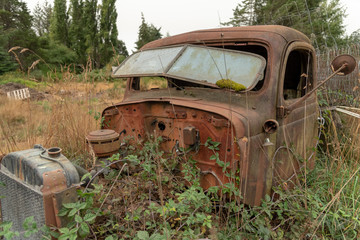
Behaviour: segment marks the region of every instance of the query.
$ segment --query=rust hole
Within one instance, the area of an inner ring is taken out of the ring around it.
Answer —
[[[160,122],[158,123],[158,127],[161,131],[165,130],[166,126],[164,122]]]

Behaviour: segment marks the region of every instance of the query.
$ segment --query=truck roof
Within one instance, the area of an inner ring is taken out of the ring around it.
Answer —
[[[280,36],[287,42],[298,41],[303,41],[309,43],[311,42],[308,37],[299,31],[288,27],[277,25],[257,25],[255,26],[229,27],[225,28],[220,28],[199,30],[181,34],[176,35],[153,41],[145,45],[140,49],[142,50],[166,46],[182,44],[214,44],[223,42],[225,43],[237,41],[240,39],[247,39],[249,40],[254,39],[261,40],[265,40],[271,44],[272,40],[277,42],[277,37]],[[274,36],[273,38],[270,36]]]

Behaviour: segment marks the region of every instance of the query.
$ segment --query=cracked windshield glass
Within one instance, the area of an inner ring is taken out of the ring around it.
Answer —
[[[179,46],[147,50],[138,52],[129,57],[119,68],[115,70],[114,75],[120,77],[149,76],[162,76],[176,78],[182,80],[217,86],[223,80],[229,80],[242,86],[243,90],[252,88],[257,82],[263,78],[263,73],[266,63],[265,59],[261,56],[246,52],[227,50],[207,47],[184,45]]]

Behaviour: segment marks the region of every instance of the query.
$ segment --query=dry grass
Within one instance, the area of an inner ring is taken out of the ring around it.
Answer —
[[[98,129],[100,120],[99,117],[104,107],[120,101],[124,95],[123,83],[112,83],[106,82],[92,83],[68,81],[67,82],[53,83],[40,90],[48,93],[46,99],[41,101],[20,100],[10,100],[5,97],[0,97],[0,154],[6,154],[10,152],[31,148],[36,144],[41,144],[46,147],[50,147],[57,146],[62,148],[65,155],[72,160],[75,157],[87,159],[85,140],[85,136],[91,131]]]

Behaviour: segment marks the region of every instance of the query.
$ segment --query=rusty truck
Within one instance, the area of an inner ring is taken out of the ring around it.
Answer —
[[[259,205],[264,197],[271,194],[274,186],[289,188],[298,181],[298,172],[302,169],[313,169],[315,157],[314,150],[317,144],[319,111],[316,94],[316,89],[336,74],[347,74],[353,70],[355,65],[352,57],[348,55],[337,57],[332,64],[334,73],[326,79],[318,83],[316,73],[317,65],[315,50],[308,37],[296,30],[282,26],[248,26],[242,27],[223,28],[195,31],[168,37],[151,42],[129,57],[113,71],[113,77],[126,82],[125,96],[122,102],[108,106],[102,113],[103,120],[102,129],[92,132],[85,138],[98,158],[105,158],[118,152],[124,139],[130,138],[134,141],[144,141],[152,137],[161,137],[160,149],[184,159],[181,164],[186,164],[186,158],[190,154],[201,174],[200,183],[204,189],[214,186],[222,186],[232,181],[231,176],[237,176],[236,186],[240,189],[242,201],[250,205]],[[45,149],[39,145],[32,149],[9,154],[1,161],[0,180],[13,188],[2,191],[9,197],[0,200],[4,219],[22,223],[19,219],[24,219],[26,213],[40,215],[36,219],[41,224],[61,226],[61,222],[56,215],[62,203],[70,201],[69,196],[74,196],[71,186],[79,182],[79,176],[69,162],[56,148]],[[205,144],[209,142],[217,143],[219,160],[224,163],[221,167],[212,156],[214,152]],[[12,210],[13,203],[18,200],[19,196],[23,198],[24,204],[16,205],[16,209],[21,210],[18,217]],[[28,207],[35,203],[38,207],[35,212]]]
[[[274,185],[288,187],[297,182],[297,173],[301,167],[313,168],[314,164],[314,148],[317,142],[318,130],[318,104],[314,87],[317,83],[315,50],[306,36],[297,30],[282,26],[248,26],[195,31],[165,38],[148,43],[122,63],[114,72],[112,76],[127,79],[125,97],[121,103],[110,106],[103,111],[105,122],[104,129],[111,129],[125,137],[129,135],[139,140],[146,138],[150,135],[161,136],[163,140],[160,147],[165,151],[178,151],[187,148],[187,153],[191,154],[201,172],[201,186],[206,189],[211,186],[221,186],[231,181],[221,167],[211,157],[213,153],[204,144],[208,139],[220,143],[218,152],[221,161],[226,163],[227,171],[235,171],[240,179],[238,184],[245,204],[258,205],[265,195],[271,195]],[[158,84],[147,84],[152,79],[158,79]]]

